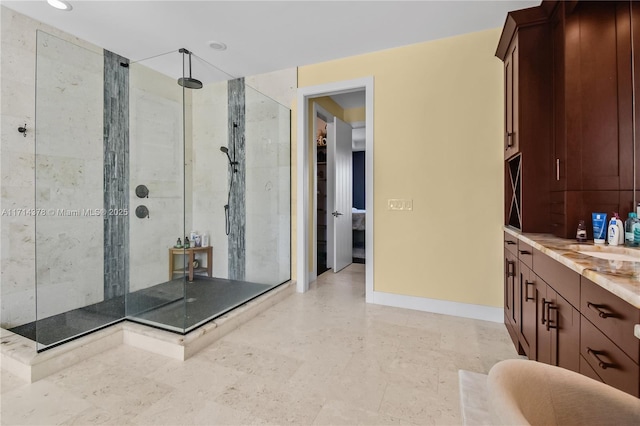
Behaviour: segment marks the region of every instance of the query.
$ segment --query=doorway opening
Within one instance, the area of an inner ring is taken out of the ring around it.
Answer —
[[[319,153],[316,137],[312,144],[309,135],[317,136],[318,124],[318,112],[311,101],[315,98],[330,96],[332,97],[355,92],[364,92],[365,119],[361,126],[363,134],[365,179],[364,186],[365,209],[359,209],[366,223],[363,240],[366,261],[365,270],[365,300],[370,304],[373,300],[374,241],[373,194],[373,76],[359,79],[325,84],[298,89],[297,172],[297,269],[297,292],[304,292],[308,290],[310,282],[314,281],[320,271],[317,253],[318,243],[318,226],[323,222],[318,220],[319,204],[316,198],[318,193],[317,180],[320,167],[316,168]],[[327,206],[327,212],[337,217],[346,213],[346,207]],[[352,218],[348,218],[349,264],[352,260]],[[348,216],[353,212],[353,203],[349,197]],[[353,177],[349,163],[349,180]],[[325,176],[329,177],[334,174],[328,170]],[[327,170],[331,164],[327,154]],[[328,120],[327,113],[320,112]],[[329,224],[327,224],[327,236],[329,233]],[[346,235],[344,231],[336,235]],[[331,255],[327,249],[327,259]],[[349,191],[350,198],[352,194],[350,186]]]

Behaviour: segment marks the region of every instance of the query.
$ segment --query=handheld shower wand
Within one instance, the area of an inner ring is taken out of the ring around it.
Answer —
[[[220,146],[220,151],[226,154],[228,158],[230,167],[232,167],[234,174],[238,170],[234,167],[239,164],[237,161],[232,161],[231,156],[230,158],[229,152],[227,147],[222,146],[221,148]]]

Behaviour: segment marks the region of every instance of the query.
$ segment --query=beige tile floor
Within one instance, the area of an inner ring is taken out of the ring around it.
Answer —
[[[127,346],[115,348],[33,384],[28,384],[2,371],[0,410],[2,424],[103,424],[136,425],[292,424],[301,425],[324,424],[348,425],[363,424],[385,425],[390,424],[461,424],[457,372],[461,369],[484,373],[497,361],[517,357],[504,326],[500,324],[374,305],[364,304],[364,265],[354,264],[338,274],[324,273],[308,293],[293,295],[210,346],[185,362],[176,361]]]

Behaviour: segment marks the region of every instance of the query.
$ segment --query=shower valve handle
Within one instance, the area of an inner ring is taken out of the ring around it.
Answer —
[[[335,217],[337,217],[343,215],[343,213],[341,213],[336,210],[337,211],[335,211],[331,214]]]

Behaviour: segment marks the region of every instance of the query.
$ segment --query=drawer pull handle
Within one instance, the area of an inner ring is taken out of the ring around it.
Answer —
[[[530,298],[528,288],[529,290],[529,286],[535,286],[535,282],[525,280],[525,301],[534,301],[535,299],[535,297],[531,297]],[[535,288],[534,291],[535,293]]]
[[[588,307],[598,313],[599,317],[605,319],[609,317],[614,317],[615,315],[616,314],[609,313],[602,310],[601,308],[605,307],[605,305],[599,305],[588,302],[587,305]]]
[[[550,302],[548,302],[547,309],[547,317],[546,330],[548,331],[551,329],[558,329],[558,327],[557,320],[558,316],[556,313],[556,323],[552,325],[551,318],[551,314],[550,312],[552,309],[556,311],[559,309]]]
[[[513,261],[507,261],[507,277],[515,277],[515,262]]]
[[[598,366],[602,369],[612,368],[616,367],[616,364],[604,362],[599,356],[600,355],[605,355],[606,353],[602,351],[597,351],[590,349],[592,348],[587,347],[587,353],[593,357],[598,363]]]
[[[531,255],[532,253],[530,251],[526,250],[519,250],[519,253],[525,255]]]
[[[516,242],[509,240],[507,240],[505,241],[507,245],[515,245],[516,243]]]

